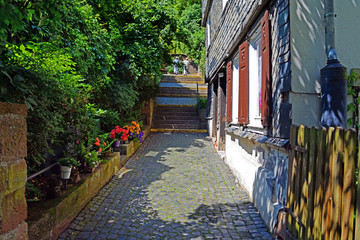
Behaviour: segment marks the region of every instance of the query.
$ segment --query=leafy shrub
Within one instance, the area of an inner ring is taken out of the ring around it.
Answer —
[[[198,100],[199,108],[202,109],[206,109],[207,107],[207,98],[199,98]]]
[[[59,166],[75,167],[80,165],[80,164],[76,159],[71,157],[66,157],[68,158],[60,158],[56,161],[61,165]]]

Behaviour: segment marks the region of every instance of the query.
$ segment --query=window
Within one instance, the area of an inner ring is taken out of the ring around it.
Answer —
[[[232,95],[232,105],[234,106],[232,109],[232,122],[234,123],[238,123],[238,110],[239,92],[239,61],[238,54],[234,59],[232,69],[233,82]]]
[[[258,26],[254,32],[250,39],[249,54],[249,125],[256,127],[262,127],[261,122],[261,76],[262,64],[261,57],[262,59],[261,48],[261,37],[260,26]]]
[[[230,92],[234,95],[231,104],[235,107],[231,107],[233,115],[237,112],[233,109],[238,108],[238,122],[241,124],[247,124],[253,127],[269,127],[271,120],[271,93],[270,66],[270,61],[269,28],[268,11],[266,11],[259,26],[254,29],[250,35],[250,39],[243,42],[239,48],[239,64],[237,70],[234,63],[233,72],[234,75],[238,73],[239,78],[238,83],[238,103],[237,107],[234,103],[236,97],[235,94],[237,93],[235,83],[232,83],[233,92]],[[235,77],[233,77],[233,82],[235,82]]]
[[[208,16],[207,20],[207,24],[206,22],[207,26],[206,24],[207,34],[207,39],[208,45],[209,47],[211,42],[210,33],[210,20]]]
[[[227,1],[229,0],[224,0],[222,1],[223,5],[222,4],[223,8],[222,8],[224,11]]]

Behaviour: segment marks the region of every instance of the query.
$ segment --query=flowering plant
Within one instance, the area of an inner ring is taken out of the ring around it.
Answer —
[[[123,127],[128,130],[129,134],[129,140],[133,140],[141,143],[143,141],[144,133],[145,132],[141,131],[140,123],[135,122],[137,121],[133,121],[132,120],[131,125],[127,125]]]
[[[125,128],[122,128],[118,126],[116,126],[115,129],[112,130],[110,134],[111,139],[115,140],[119,140],[126,141],[129,135],[129,130],[124,127]]]
[[[98,154],[99,156],[99,152],[95,150],[92,151],[88,153],[88,154],[84,156],[84,160],[88,165],[88,166],[92,167],[96,167],[102,163],[101,159],[99,159]]]

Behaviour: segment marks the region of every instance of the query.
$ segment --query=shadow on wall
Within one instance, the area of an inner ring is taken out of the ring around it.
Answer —
[[[292,90],[296,92],[320,93],[321,89],[320,82],[320,71],[326,64],[325,46],[323,21],[324,9],[324,4],[320,1],[315,1],[311,3],[307,1],[302,0],[298,1],[290,1],[291,10],[290,15],[292,19],[290,22],[291,30],[297,30],[295,31],[291,31],[292,63],[292,73],[293,79]]]
[[[255,206],[270,229],[274,229],[277,222],[277,217],[278,211],[286,205],[288,166],[288,154],[285,150],[281,150],[277,148],[273,148],[268,145],[258,143],[255,141],[236,136],[232,133],[231,138],[227,138],[227,145],[228,149],[226,162],[232,170],[240,183],[249,193]],[[251,135],[247,135],[247,137],[252,137]]]
[[[291,87],[290,102],[292,105],[292,116],[293,124],[304,124],[310,126],[319,126],[321,112],[319,95],[321,91],[320,71],[326,64],[324,29],[324,5],[323,1],[310,1],[300,0],[298,1],[290,1],[290,23],[291,39],[290,43],[291,47]]]
[[[281,162],[276,168],[275,173],[267,169],[260,167],[257,170],[253,187],[253,201],[264,221],[269,224],[270,229],[274,229],[277,223],[277,217],[279,210],[286,206],[287,166],[287,162],[283,159],[278,161]]]

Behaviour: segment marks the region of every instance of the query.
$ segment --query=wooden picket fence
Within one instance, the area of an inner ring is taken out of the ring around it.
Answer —
[[[287,196],[288,200],[287,207],[288,212],[287,225],[288,230],[298,239],[360,239],[360,199],[359,195],[360,191],[356,176],[359,165],[357,150],[358,139],[355,131],[339,128],[310,128],[302,126],[291,126],[290,143],[289,168]],[[355,196],[356,191],[358,196]]]

